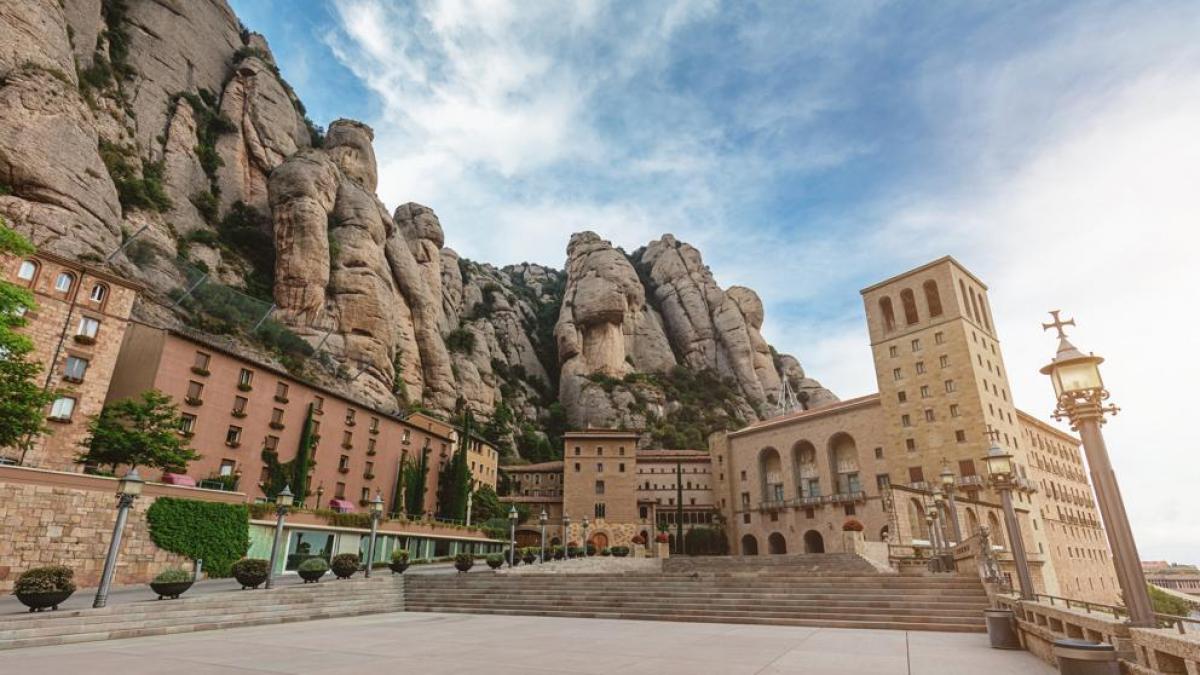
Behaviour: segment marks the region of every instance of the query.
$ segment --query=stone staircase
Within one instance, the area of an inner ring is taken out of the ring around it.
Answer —
[[[687,573],[696,572],[716,574],[776,574],[782,572],[812,576],[870,575],[880,573],[873,565],[858,555],[846,553],[772,555],[766,556],[743,556],[673,557],[662,561],[662,571],[669,573]]]
[[[922,577],[836,571],[838,566],[854,567],[854,562],[827,559],[813,572],[814,561],[775,562],[710,559],[671,560],[662,573],[588,574],[483,574],[412,577],[406,581],[405,605],[408,611],[733,623],[968,632],[984,631],[983,611],[987,605],[986,593],[978,579],[951,575]]]
[[[0,615],[0,650],[18,648],[178,633],[398,611],[404,610],[404,577],[380,576],[369,579],[334,580],[329,577],[320,583],[253,590],[218,592],[171,600],[137,602],[112,605],[104,608]]]

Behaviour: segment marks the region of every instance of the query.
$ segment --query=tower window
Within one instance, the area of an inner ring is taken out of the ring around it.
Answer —
[[[895,315],[891,299],[885,296],[879,300],[879,308],[883,319],[885,331],[891,331],[895,329]]]
[[[919,319],[914,292],[910,289],[904,289],[900,295],[906,322],[909,326],[918,323]]]
[[[923,284],[923,288],[930,317],[936,317],[942,315],[943,311],[938,288],[936,281],[928,280]]]

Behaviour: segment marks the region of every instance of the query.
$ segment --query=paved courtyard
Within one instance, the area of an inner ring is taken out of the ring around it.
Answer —
[[[0,673],[86,672],[90,675],[159,673],[186,674],[412,672],[429,674],[475,672],[491,675],[553,673],[740,674],[767,673],[850,674],[875,673],[900,675],[978,673],[993,675],[1034,675],[1057,672],[1028,653],[990,650],[986,635],[765,626],[421,613],[395,613],[360,617],[0,652]]]

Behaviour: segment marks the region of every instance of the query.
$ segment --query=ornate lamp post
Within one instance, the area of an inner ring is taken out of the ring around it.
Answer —
[[[987,432],[993,443],[983,459],[986,466],[991,487],[1000,493],[1011,550],[1017,570],[1021,597],[1025,600],[1034,600],[1033,585],[1019,524],[1012,503],[1011,494],[1017,483],[1011,455],[998,446],[997,441],[1000,432],[994,429]]]
[[[1114,566],[1132,626],[1153,627],[1157,625],[1135,541],[1101,430],[1105,413],[1116,415],[1118,407],[1104,404],[1110,394],[1104,387],[1098,366],[1105,360],[1093,354],[1083,354],[1068,341],[1062,328],[1075,325],[1073,319],[1064,321],[1059,318],[1059,310],[1050,312],[1055,321],[1043,325],[1044,329],[1057,329],[1059,341],[1057,355],[1039,372],[1050,376],[1056,395],[1055,419],[1069,418],[1072,428],[1080,434],[1109,543],[1112,549]]]
[[[587,531],[590,524],[586,514],[582,521],[582,542],[583,557],[588,557],[588,548]]]
[[[510,522],[510,540],[509,563],[509,568],[513,567],[515,558],[515,527],[519,518],[519,514],[514,503],[511,507],[508,515]]]
[[[562,539],[562,544],[564,556],[564,561],[569,559],[570,555],[569,546],[569,533],[570,519],[564,510],[562,521],[563,536]]]
[[[315,507],[317,509],[319,509],[323,495],[325,491],[323,487],[323,482],[317,486],[316,493],[317,499]]]
[[[539,522],[541,530],[540,538],[541,550],[541,554],[539,560],[539,564],[545,563],[546,548],[545,539],[546,527],[548,520],[548,516],[544,507],[539,515]]]
[[[290,486],[286,485],[275,497],[277,520],[269,562],[269,568],[265,588],[269,589],[273,587],[276,565],[283,535],[285,516],[293,502],[294,496],[290,490]]]
[[[959,518],[956,505],[956,495],[957,483],[956,476],[950,468],[948,461],[944,459],[942,470],[939,477],[942,488],[947,498],[954,541],[956,545],[961,544],[963,540]]]
[[[94,600],[93,607],[100,608],[105,606],[117,563],[123,531],[128,516],[128,512],[134,501],[141,493],[144,482],[133,467],[118,483],[118,510],[113,532],[103,569],[101,581]]]
[[[370,501],[371,532],[368,547],[366,566],[364,574],[365,577],[370,577],[374,559],[377,536],[378,523],[382,516],[384,503],[380,493],[377,489],[377,495]]]

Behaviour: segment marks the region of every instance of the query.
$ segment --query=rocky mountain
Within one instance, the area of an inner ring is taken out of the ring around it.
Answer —
[[[837,399],[804,373],[796,359],[776,353],[762,338],[763,306],[755,292],[744,287],[719,288],[696,248],[667,235],[628,255],[590,231],[571,236],[564,270],[529,263],[502,267],[466,260],[447,247],[439,220],[430,208],[409,202],[390,213],[376,195],[378,177],[371,128],[357,121],[337,120],[325,131],[308,119],[303,105],[281,75],[264,37],[244,28],[224,0],[15,0],[0,5],[0,215],[41,248],[103,266],[146,284],[146,299],[136,310],[142,318],[221,336],[233,346],[393,411],[420,407],[450,416],[467,406],[487,422],[483,432],[534,460],[549,457],[562,430],[591,425],[646,429],[646,444],[701,446],[707,433],[778,413],[786,381],[804,406],[818,406]]]

